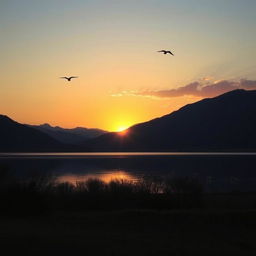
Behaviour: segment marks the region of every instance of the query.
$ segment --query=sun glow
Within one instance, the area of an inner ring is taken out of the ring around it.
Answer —
[[[103,170],[96,174],[87,174],[81,175],[71,174],[63,175],[57,178],[57,182],[60,183],[68,182],[76,186],[77,182],[84,182],[88,180],[89,179],[99,179],[103,181],[104,182],[109,183],[112,181],[116,180],[120,180],[135,181],[137,178],[124,170],[114,170],[106,172]]]
[[[133,115],[131,116],[125,113],[118,113],[117,115],[113,115],[113,120],[116,120],[113,122],[109,124],[112,124],[112,129],[109,129],[109,130],[114,132],[118,132],[120,133],[125,131],[132,126],[137,123],[139,122],[135,120],[134,119]],[[122,117],[119,116],[122,115]]]
[[[128,127],[121,126],[119,127],[118,127],[116,131],[118,132],[122,132],[126,130]]]
[[[130,127],[121,126],[115,131],[119,134],[118,135],[122,136],[127,135],[128,131],[128,128]]]

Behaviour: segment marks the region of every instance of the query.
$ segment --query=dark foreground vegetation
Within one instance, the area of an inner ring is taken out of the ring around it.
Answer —
[[[145,177],[137,181],[121,180],[116,180],[106,183],[98,179],[91,179],[73,184],[67,182],[63,183],[59,183],[52,175],[38,175],[34,174],[24,180],[14,175],[6,168],[1,168],[0,175],[0,215],[27,216],[46,214],[56,211],[104,211],[141,209],[162,210],[185,209],[256,209],[256,192],[244,193],[240,192],[220,193],[204,193],[203,187],[197,179],[187,177],[177,178],[163,179],[159,177]]]
[[[155,209],[159,210],[170,209],[179,209],[202,208],[204,204],[203,199],[202,187],[196,180],[188,178],[164,180],[151,177],[146,177],[138,181],[118,180],[114,180],[109,183],[106,183],[98,179],[89,179],[83,182],[77,182],[75,185],[70,183],[59,183],[51,176],[37,176],[21,180],[9,176],[8,173],[2,172],[1,175],[0,186],[1,214],[14,215],[36,215],[46,213],[50,213],[53,211],[81,211],[135,209]]]
[[[23,180],[16,178],[7,170],[2,170],[0,180],[0,198],[1,202],[0,231],[0,244],[2,251],[7,251],[9,255],[16,255],[22,253],[29,255],[125,255],[252,255],[256,254],[256,195],[251,193],[205,194],[199,181],[189,178],[174,178],[167,180],[150,177],[134,182],[122,180],[116,180],[107,184],[99,180],[93,179],[73,185],[69,183],[59,183],[51,176],[36,176]]]

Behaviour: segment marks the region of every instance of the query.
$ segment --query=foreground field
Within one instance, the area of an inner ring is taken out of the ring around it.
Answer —
[[[1,250],[6,252],[5,256],[18,254],[31,255],[116,255],[124,256],[129,255],[224,255],[256,255],[256,211],[220,210],[216,211],[212,210],[161,211],[141,210],[126,211],[90,212],[81,213],[77,212],[56,212],[49,215],[43,215],[39,217],[0,217],[0,240]]]

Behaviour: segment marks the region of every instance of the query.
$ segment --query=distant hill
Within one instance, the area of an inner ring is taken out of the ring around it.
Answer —
[[[0,152],[43,152],[47,151],[51,152],[84,151],[245,151],[256,151],[256,91],[235,90],[213,98],[205,99],[195,103],[187,105],[176,111],[162,117],[143,123],[135,125],[128,129],[126,133],[107,133],[99,136],[98,135],[105,132],[97,129],[95,133],[91,132],[90,136],[98,136],[92,139],[84,139],[85,133],[89,130],[85,128],[65,129],[58,127],[52,127],[46,124],[36,127],[37,128],[18,123],[6,116],[0,114]],[[78,143],[82,145],[69,145]],[[61,143],[64,141],[68,143]]]
[[[204,99],[198,102],[184,106],[179,110],[165,116],[151,120],[151,121],[135,125],[128,129],[125,135],[118,133],[109,133],[98,137],[87,142],[93,151],[99,151],[256,151],[256,91],[235,90],[214,98]]]
[[[73,151],[78,149],[71,145],[66,145],[54,139],[48,135],[34,128],[18,123],[14,121],[8,117],[0,114],[0,152],[43,152],[47,151],[51,152],[56,151]]]
[[[67,144],[80,145],[82,141],[83,142],[89,139],[95,138],[101,135],[106,133],[107,132],[99,129],[91,129],[80,127],[75,128],[71,129],[67,129],[56,126],[54,127],[48,124],[44,124],[42,125],[29,125],[27,126],[32,127],[38,130],[47,134],[60,142]]]

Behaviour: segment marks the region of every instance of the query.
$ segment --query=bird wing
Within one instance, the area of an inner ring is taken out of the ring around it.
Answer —
[[[73,76],[69,77],[69,79],[75,78],[79,78],[76,76]]]
[[[174,56],[174,54],[170,51],[166,52],[169,53]]]
[[[68,79],[68,77],[59,77],[62,79]]]
[[[159,50],[161,51],[157,51],[160,52],[167,52],[164,50]]]

